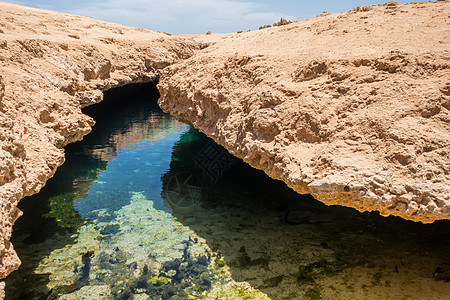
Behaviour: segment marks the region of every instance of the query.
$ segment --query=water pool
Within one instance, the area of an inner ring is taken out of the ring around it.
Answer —
[[[98,121],[92,132],[81,142],[66,147],[66,162],[38,195],[23,199],[19,206],[26,214],[16,222],[13,242],[23,263],[20,269],[7,278],[7,299],[342,299],[448,299],[450,294],[450,222],[441,221],[427,226],[392,217],[384,218],[375,213],[360,213],[348,208],[325,206],[309,196],[298,195],[280,182],[271,179],[232,156],[204,135],[191,127],[176,121],[161,111],[156,103],[158,95],[153,84],[123,88],[108,92],[103,102],[85,110]]]

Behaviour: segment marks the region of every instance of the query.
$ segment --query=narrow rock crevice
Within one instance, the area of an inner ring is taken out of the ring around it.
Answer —
[[[382,215],[395,215],[407,219],[426,223],[450,218],[450,141],[449,78],[448,47],[444,40],[448,30],[447,15],[441,12],[450,10],[448,0],[427,3],[393,4],[358,8],[347,13],[335,14],[326,13],[317,17],[259,31],[225,35],[212,34],[186,38],[94,20],[90,18],[52,12],[0,2],[0,171],[0,279],[19,267],[20,262],[10,241],[13,223],[22,214],[16,207],[20,199],[38,192],[64,161],[64,145],[81,140],[96,122],[81,112],[82,108],[103,101],[103,91],[133,83],[159,81],[160,107],[182,122],[191,124],[255,168],[263,170],[271,177],[282,180],[299,193],[310,193],[324,204],[349,206],[362,211],[378,210]]]

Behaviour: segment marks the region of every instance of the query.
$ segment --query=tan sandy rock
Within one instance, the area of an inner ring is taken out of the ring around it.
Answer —
[[[163,33],[98,21],[89,18],[41,10],[0,2],[0,208],[0,278],[4,277],[19,266],[20,262],[9,240],[11,236],[13,223],[22,214],[17,208],[18,201],[24,197],[38,192],[64,161],[63,146],[79,140],[90,131],[94,121],[80,111],[82,107],[101,101],[103,96],[102,91],[130,83],[157,80],[161,68],[192,55],[197,46],[192,42]]]
[[[450,27],[450,3],[445,1],[401,5],[393,2],[378,6],[358,7],[346,13],[336,14],[325,13],[315,18],[248,33],[204,36],[198,37],[199,41],[209,46],[191,58],[166,68],[159,84],[161,96],[160,106],[179,120],[193,125],[254,167],[263,170],[271,177],[282,180],[299,193],[311,193],[317,199],[329,205],[343,205],[362,211],[379,211],[383,216],[394,215],[407,219],[426,223],[450,218]]]
[[[193,125],[256,168],[262,169],[270,176],[284,181],[299,193],[310,193],[323,203],[350,206],[362,211],[377,210],[384,215],[397,215],[407,219],[425,222],[450,218],[449,161],[450,143],[449,2],[440,1],[403,5],[391,2],[381,6],[358,7],[348,13],[338,14],[325,13],[315,18],[253,32],[176,37],[168,34],[99,21],[89,18],[29,8],[0,2],[0,279],[17,268],[20,262],[10,242],[13,222],[22,214],[16,207],[19,200],[38,191],[64,161],[63,145],[79,140],[90,131],[94,121],[80,112],[82,107],[101,101],[105,90],[130,83],[160,80],[161,106],[177,118]]]

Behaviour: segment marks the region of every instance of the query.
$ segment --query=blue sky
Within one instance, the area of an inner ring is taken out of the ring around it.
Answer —
[[[249,0],[165,0],[161,1],[153,0],[59,0],[6,0],[6,1],[34,7],[82,15],[87,15],[94,18],[133,26],[179,34],[184,33],[204,33],[208,31],[219,32],[234,32],[238,30],[255,30],[261,25],[274,23],[282,17],[292,20],[304,19],[316,16],[324,11],[333,12],[340,12],[347,11],[357,6],[364,5],[374,5],[386,2],[374,0],[345,0],[341,1],[331,0],[321,0],[273,1],[263,0],[259,1]],[[403,4],[409,1],[396,1]]]

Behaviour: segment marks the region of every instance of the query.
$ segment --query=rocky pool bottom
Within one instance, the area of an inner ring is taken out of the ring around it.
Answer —
[[[85,110],[98,121],[92,132],[83,141],[66,147],[67,161],[39,194],[22,200],[20,207],[26,214],[16,222],[13,243],[23,263],[20,269],[6,279],[7,300],[14,299],[450,299],[450,222],[444,221],[423,225],[393,217],[385,218],[375,213],[360,213],[344,207],[328,207],[308,196],[298,195],[281,182],[273,180],[230,155],[206,136],[162,113],[156,104],[157,94],[154,84],[122,88],[106,93],[104,102]]]

